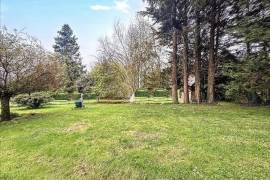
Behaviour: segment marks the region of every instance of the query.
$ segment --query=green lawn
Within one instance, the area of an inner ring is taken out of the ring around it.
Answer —
[[[146,99],[140,98],[139,103],[131,104],[99,104],[87,101],[85,109],[73,109],[73,103],[58,101],[44,108],[37,110],[31,110],[13,106],[12,110],[22,115],[14,121],[0,123],[0,179],[232,179],[269,179],[270,175],[270,108],[264,107],[257,108],[251,107],[241,107],[237,105],[222,103],[215,106],[199,105],[172,105],[168,99]]]

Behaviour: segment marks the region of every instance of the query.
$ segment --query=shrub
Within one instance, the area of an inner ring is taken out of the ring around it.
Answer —
[[[168,97],[169,95],[169,91],[165,89],[157,89],[156,91],[155,89],[153,96],[156,97]]]
[[[139,89],[141,90],[137,90],[135,93],[135,96],[138,97],[150,97],[150,95],[149,91],[144,89]]]
[[[15,101],[18,105],[25,106],[32,108],[39,108],[44,105],[51,101],[52,101],[52,97],[47,93],[43,92],[36,92],[38,93],[33,93],[29,95],[30,94],[25,94],[17,95],[14,99],[14,103]]]

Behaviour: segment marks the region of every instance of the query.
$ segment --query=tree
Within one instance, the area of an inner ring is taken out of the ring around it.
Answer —
[[[100,40],[100,46],[98,52],[98,59],[109,61],[117,65],[121,65],[124,71],[121,71],[123,77],[125,77],[125,82],[129,87],[129,92],[130,102],[133,102],[135,99],[135,94],[136,90],[143,86],[145,74],[147,74],[149,70],[156,62],[160,61],[159,54],[158,56],[160,50],[156,43],[154,35],[150,25],[146,20],[139,16],[135,20],[126,27],[119,22],[115,23],[114,27],[114,31],[112,37],[106,37]]]
[[[195,62],[194,66],[195,76],[195,95],[196,101],[198,104],[201,103],[202,100],[201,95],[201,85],[202,87],[201,78],[201,74],[202,56],[201,58],[202,50],[201,29],[202,19],[202,15],[203,7],[205,6],[203,1],[197,0],[193,0],[192,3],[192,10],[194,18],[195,23],[194,28],[194,56]]]
[[[162,74],[161,64],[153,64],[153,66],[149,68],[149,69],[145,75],[144,78],[144,83],[143,87],[147,89],[152,94],[157,89],[162,87],[162,77],[161,72]]]
[[[178,15],[181,22],[182,20],[181,27],[181,31],[183,47],[183,60],[182,64],[183,68],[183,80],[184,98],[184,103],[189,103],[189,90],[188,83],[189,71],[188,67],[189,63],[189,42],[188,35],[189,31],[188,26],[188,14],[190,7],[189,1],[188,0],[184,0],[182,1],[178,1],[181,2],[178,8]]]
[[[185,97],[185,102],[188,103],[188,91],[187,78],[189,73],[193,70],[195,74],[195,92],[197,104],[203,99],[207,99],[208,103],[213,103],[218,99],[224,99],[225,93],[225,88],[229,83],[228,89],[233,84],[234,89],[238,84],[239,89],[245,89],[245,91],[238,91],[255,101],[259,98],[266,99],[269,97],[268,78],[267,67],[268,69],[269,44],[269,23],[270,3],[265,0],[211,0],[207,1],[189,0],[144,0],[149,4],[144,14],[150,16],[153,21],[153,27],[157,29],[161,44],[170,47],[172,50],[172,88],[173,101],[175,102],[175,90],[174,86],[175,82],[175,67],[178,69],[182,71],[181,76],[182,80],[177,81],[178,84],[183,84]],[[224,73],[223,68],[228,62],[234,73]],[[253,70],[260,66],[260,73],[255,73]],[[180,61],[177,67],[174,65],[178,57]],[[256,63],[261,63],[263,66],[258,65],[256,68]],[[251,82],[255,80],[260,82]],[[259,83],[263,82],[265,86]]]
[[[29,94],[33,92],[35,92],[47,90],[53,90],[51,91],[57,90],[63,87],[66,77],[65,72],[65,68],[62,66],[61,61],[62,57],[58,54],[52,53],[43,52],[45,53],[40,54],[40,62],[33,69],[31,76],[28,76],[26,80],[22,83],[22,88],[23,86],[25,92]],[[35,83],[36,84],[32,85],[34,81]]]
[[[11,120],[10,109],[10,98],[14,95],[21,93],[29,93],[38,89],[35,88],[39,87],[38,83],[42,81],[44,86],[42,88],[44,91],[45,86],[51,86],[48,84],[53,84],[52,79],[47,73],[40,73],[41,67],[45,67],[43,63],[46,61],[46,53],[37,40],[31,37],[24,33],[16,31],[12,32],[8,32],[6,28],[1,28],[0,31],[1,46],[0,47],[0,85],[1,107],[1,120]]]
[[[238,46],[235,51],[237,57],[237,61],[229,63],[223,68],[231,79],[226,92],[227,98],[239,102],[251,105],[268,104],[270,100],[270,78],[269,71],[270,65],[269,52],[270,32],[269,28],[270,10],[270,4],[266,1],[249,0],[243,1],[238,0],[234,2],[233,7],[235,18],[232,19],[230,29],[231,36],[238,41]],[[242,53],[238,53],[239,49]]]
[[[129,93],[129,86],[125,83],[126,81],[124,77],[122,75],[124,70],[121,64],[112,63],[111,61],[104,60],[100,60],[95,66],[91,72],[91,76],[94,82],[93,87],[93,89],[99,100],[99,98],[115,99],[125,99],[128,97]]]
[[[149,7],[147,7],[145,12],[142,13],[153,18],[154,22],[160,25],[159,30],[159,32],[158,32],[160,36],[169,47],[172,47],[171,76],[172,86],[172,95],[173,103],[178,103],[177,84],[177,67],[178,57],[179,57],[177,53],[178,51],[178,46],[179,40],[178,40],[180,25],[179,20],[177,14],[177,8],[179,5],[179,1],[177,0],[146,0],[144,1],[148,2]]]
[[[216,0],[211,0],[209,5],[211,10],[210,11],[210,21],[209,19],[210,26],[210,30],[209,37],[210,35],[209,46],[209,51],[208,68],[208,86],[207,93],[208,103],[214,103],[215,99],[214,100],[214,95],[215,77],[215,37],[216,23],[217,5]]]
[[[74,35],[72,30],[68,24],[64,24],[61,29],[62,30],[58,31],[58,35],[55,39],[55,44],[53,47],[55,52],[61,54],[63,58],[62,57],[62,62],[66,67],[66,73],[68,78],[66,84],[66,90],[68,93],[72,93],[75,89],[76,81],[85,73],[84,69],[86,68],[82,65],[82,59],[80,55],[79,48],[79,46],[77,42],[77,37]]]

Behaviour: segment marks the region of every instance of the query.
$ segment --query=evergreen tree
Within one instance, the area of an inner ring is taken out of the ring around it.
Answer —
[[[232,21],[230,31],[233,36],[238,42],[238,48],[241,52],[237,62],[229,63],[223,68],[228,74],[231,79],[230,83],[227,87],[227,93],[226,91],[227,98],[243,103],[246,103],[250,105],[254,105],[263,103],[268,104],[270,101],[270,76],[269,72],[270,66],[269,50],[270,44],[270,28],[269,24],[270,18],[270,2],[262,0],[238,0],[234,2],[234,9],[235,17]]]
[[[179,40],[179,30],[181,29],[180,25],[180,21],[178,13],[178,8],[180,4],[180,0],[145,0],[148,2],[149,6],[144,13],[149,16],[153,18],[156,22],[160,24],[160,26],[158,30],[158,33],[162,43],[172,48],[171,72],[171,78],[172,86],[171,84],[172,92],[172,98],[174,103],[178,103],[177,86],[177,64],[179,56],[178,57],[178,52],[179,46],[178,48]]]
[[[158,34],[162,44],[172,48],[172,70],[172,97],[174,102],[176,102],[177,95],[175,94],[177,85],[182,84],[184,91],[184,102],[189,103],[187,79],[188,74],[193,72],[195,75],[195,95],[197,103],[206,98],[208,103],[213,103],[217,100],[225,100],[225,91],[227,88],[227,97],[232,97],[231,92],[236,92],[246,97],[248,103],[252,102],[256,103],[260,99],[265,102],[270,101],[269,68],[269,56],[270,28],[269,24],[270,18],[270,4],[268,0],[163,0],[145,0],[148,4],[145,14],[150,16],[157,25]],[[177,76],[176,69],[181,70],[181,80],[177,81]],[[238,96],[233,96],[234,100]]]
[[[67,81],[66,84],[66,90],[68,93],[72,93],[75,89],[76,81],[85,73],[84,68],[85,70],[85,66],[82,65],[82,59],[80,55],[79,48],[79,46],[77,42],[77,37],[74,35],[72,30],[68,24],[64,24],[61,29],[62,30],[58,31],[58,35],[55,39],[55,44],[53,47],[55,52],[60,53],[63,57],[62,61],[66,68]]]

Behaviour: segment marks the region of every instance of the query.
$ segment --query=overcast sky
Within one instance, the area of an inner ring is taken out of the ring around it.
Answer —
[[[135,16],[136,12],[141,10],[146,6],[141,0],[0,0],[0,10],[1,26],[6,26],[9,30],[14,29],[23,30],[29,34],[39,39],[45,48],[52,51],[52,46],[54,43],[54,38],[57,34],[57,32],[63,24],[69,24],[78,38],[78,42],[80,46],[80,50],[83,58],[83,63],[89,67],[95,60],[93,56],[96,52],[98,40],[99,38],[112,33],[113,24],[117,19],[128,25],[129,20]]]

